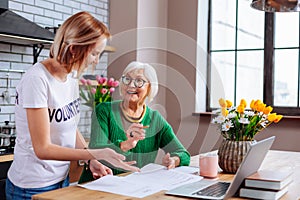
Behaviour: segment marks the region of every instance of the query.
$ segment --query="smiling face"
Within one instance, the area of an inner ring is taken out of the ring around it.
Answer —
[[[124,83],[124,81],[121,88],[121,92],[123,99],[127,102],[132,103],[140,105],[144,105],[143,104],[145,100],[148,95],[150,89],[150,85],[147,79],[144,75],[144,70],[142,69],[135,69],[137,70],[133,70],[128,73],[124,75],[127,81],[127,83]],[[135,83],[141,82],[142,81],[144,81],[144,85],[141,87],[136,87]]]

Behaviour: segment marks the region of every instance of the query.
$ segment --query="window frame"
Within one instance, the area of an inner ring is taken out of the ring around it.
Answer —
[[[299,95],[300,81],[300,40],[297,48],[299,52],[298,65],[298,83],[297,102],[297,106],[293,107],[288,107],[274,106],[274,82],[275,80],[274,75],[275,71],[274,66],[275,68],[274,57],[275,49],[291,49],[289,48],[275,48],[274,44],[275,28],[275,13],[265,12],[264,38],[264,49],[263,47],[264,55],[263,82],[263,102],[273,107],[273,111],[285,115],[289,115],[291,116],[300,115]],[[214,108],[210,108],[210,103],[211,99],[210,95],[211,81],[211,62],[210,58],[211,52],[217,52],[215,51],[211,51],[211,36],[212,38],[211,29],[211,10],[212,0],[208,0],[207,33],[207,59],[206,61],[207,71],[206,78],[207,76],[206,84],[207,82],[206,93],[206,100],[205,104],[206,104],[205,108],[207,112],[211,112]],[[241,51],[235,47],[234,52]],[[235,98],[236,98],[236,89],[234,94]],[[299,20],[300,18],[300,11],[299,13]],[[249,49],[250,52],[253,49]],[[236,83],[234,87],[236,88]]]

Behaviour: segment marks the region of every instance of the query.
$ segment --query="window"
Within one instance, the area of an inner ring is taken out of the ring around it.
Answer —
[[[274,106],[276,106],[277,110],[293,115],[300,114],[299,107],[299,77],[300,79],[299,70],[300,65],[299,62],[299,45],[300,47],[299,38],[299,19],[300,15],[297,11],[292,13],[276,13],[274,16],[275,21],[274,26],[274,63],[273,67],[274,77],[274,84],[273,88],[274,94]]]
[[[219,107],[218,99],[222,97],[233,101],[235,105],[239,104],[240,99],[244,98],[249,104],[252,99],[262,99],[266,104],[274,106],[274,112],[279,112],[283,114],[292,115],[300,114],[299,103],[299,66],[299,18],[300,16],[298,12],[288,13],[267,13],[256,10],[250,7],[251,0],[210,0],[206,1],[199,1],[198,27],[201,27],[198,32],[198,42],[201,48],[206,48],[207,56],[206,62],[207,70],[206,79],[207,87],[205,103],[206,103],[205,111],[211,111],[211,109]],[[199,84],[200,75],[197,79],[197,91],[203,91],[205,88]],[[196,94],[196,102],[203,102],[199,94]],[[196,105],[196,112],[203,111],[203,107]],[[202,25],[207,25],[206,35],[200,32],[205,32]],[[198,61],[197,66],[203,67]],[[206,44],[204,41],[204,36],[206,36]],[[205,8],[210,11],[205,13]],[[202,56],[196,59],[204,59]]]

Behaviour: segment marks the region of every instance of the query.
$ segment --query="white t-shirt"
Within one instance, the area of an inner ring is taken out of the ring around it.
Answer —
[[[15,113],[16,131],[17,135],[13,162],[8,172],[8,177],[16,186],[24,188],[38,188],[48,186],[59,182],[65,179],[68,174],[70,162],[68,161],[40,160],[35,154],[33,149],[27,121],[26,108],[48,108],[50,123],[50,135],[52,143],[65,147],[75,148],[77,124],[79,120],[80,112],[79,108],[80,104],[78,80],[73,78],[69,75],[66,81],[62,82],[55,79],[41,63],[37,63],[26,72],[18,85],[16,89],[17,93],[16,100]]]

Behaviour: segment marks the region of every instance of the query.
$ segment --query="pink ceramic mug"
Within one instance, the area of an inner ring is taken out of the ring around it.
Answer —
[[[209,154],[207,155],[199,155],[199,164],[200,176],[202,176],[206,178],[213,178],[217,177],[218,173],[218,155],[216,154]]]

